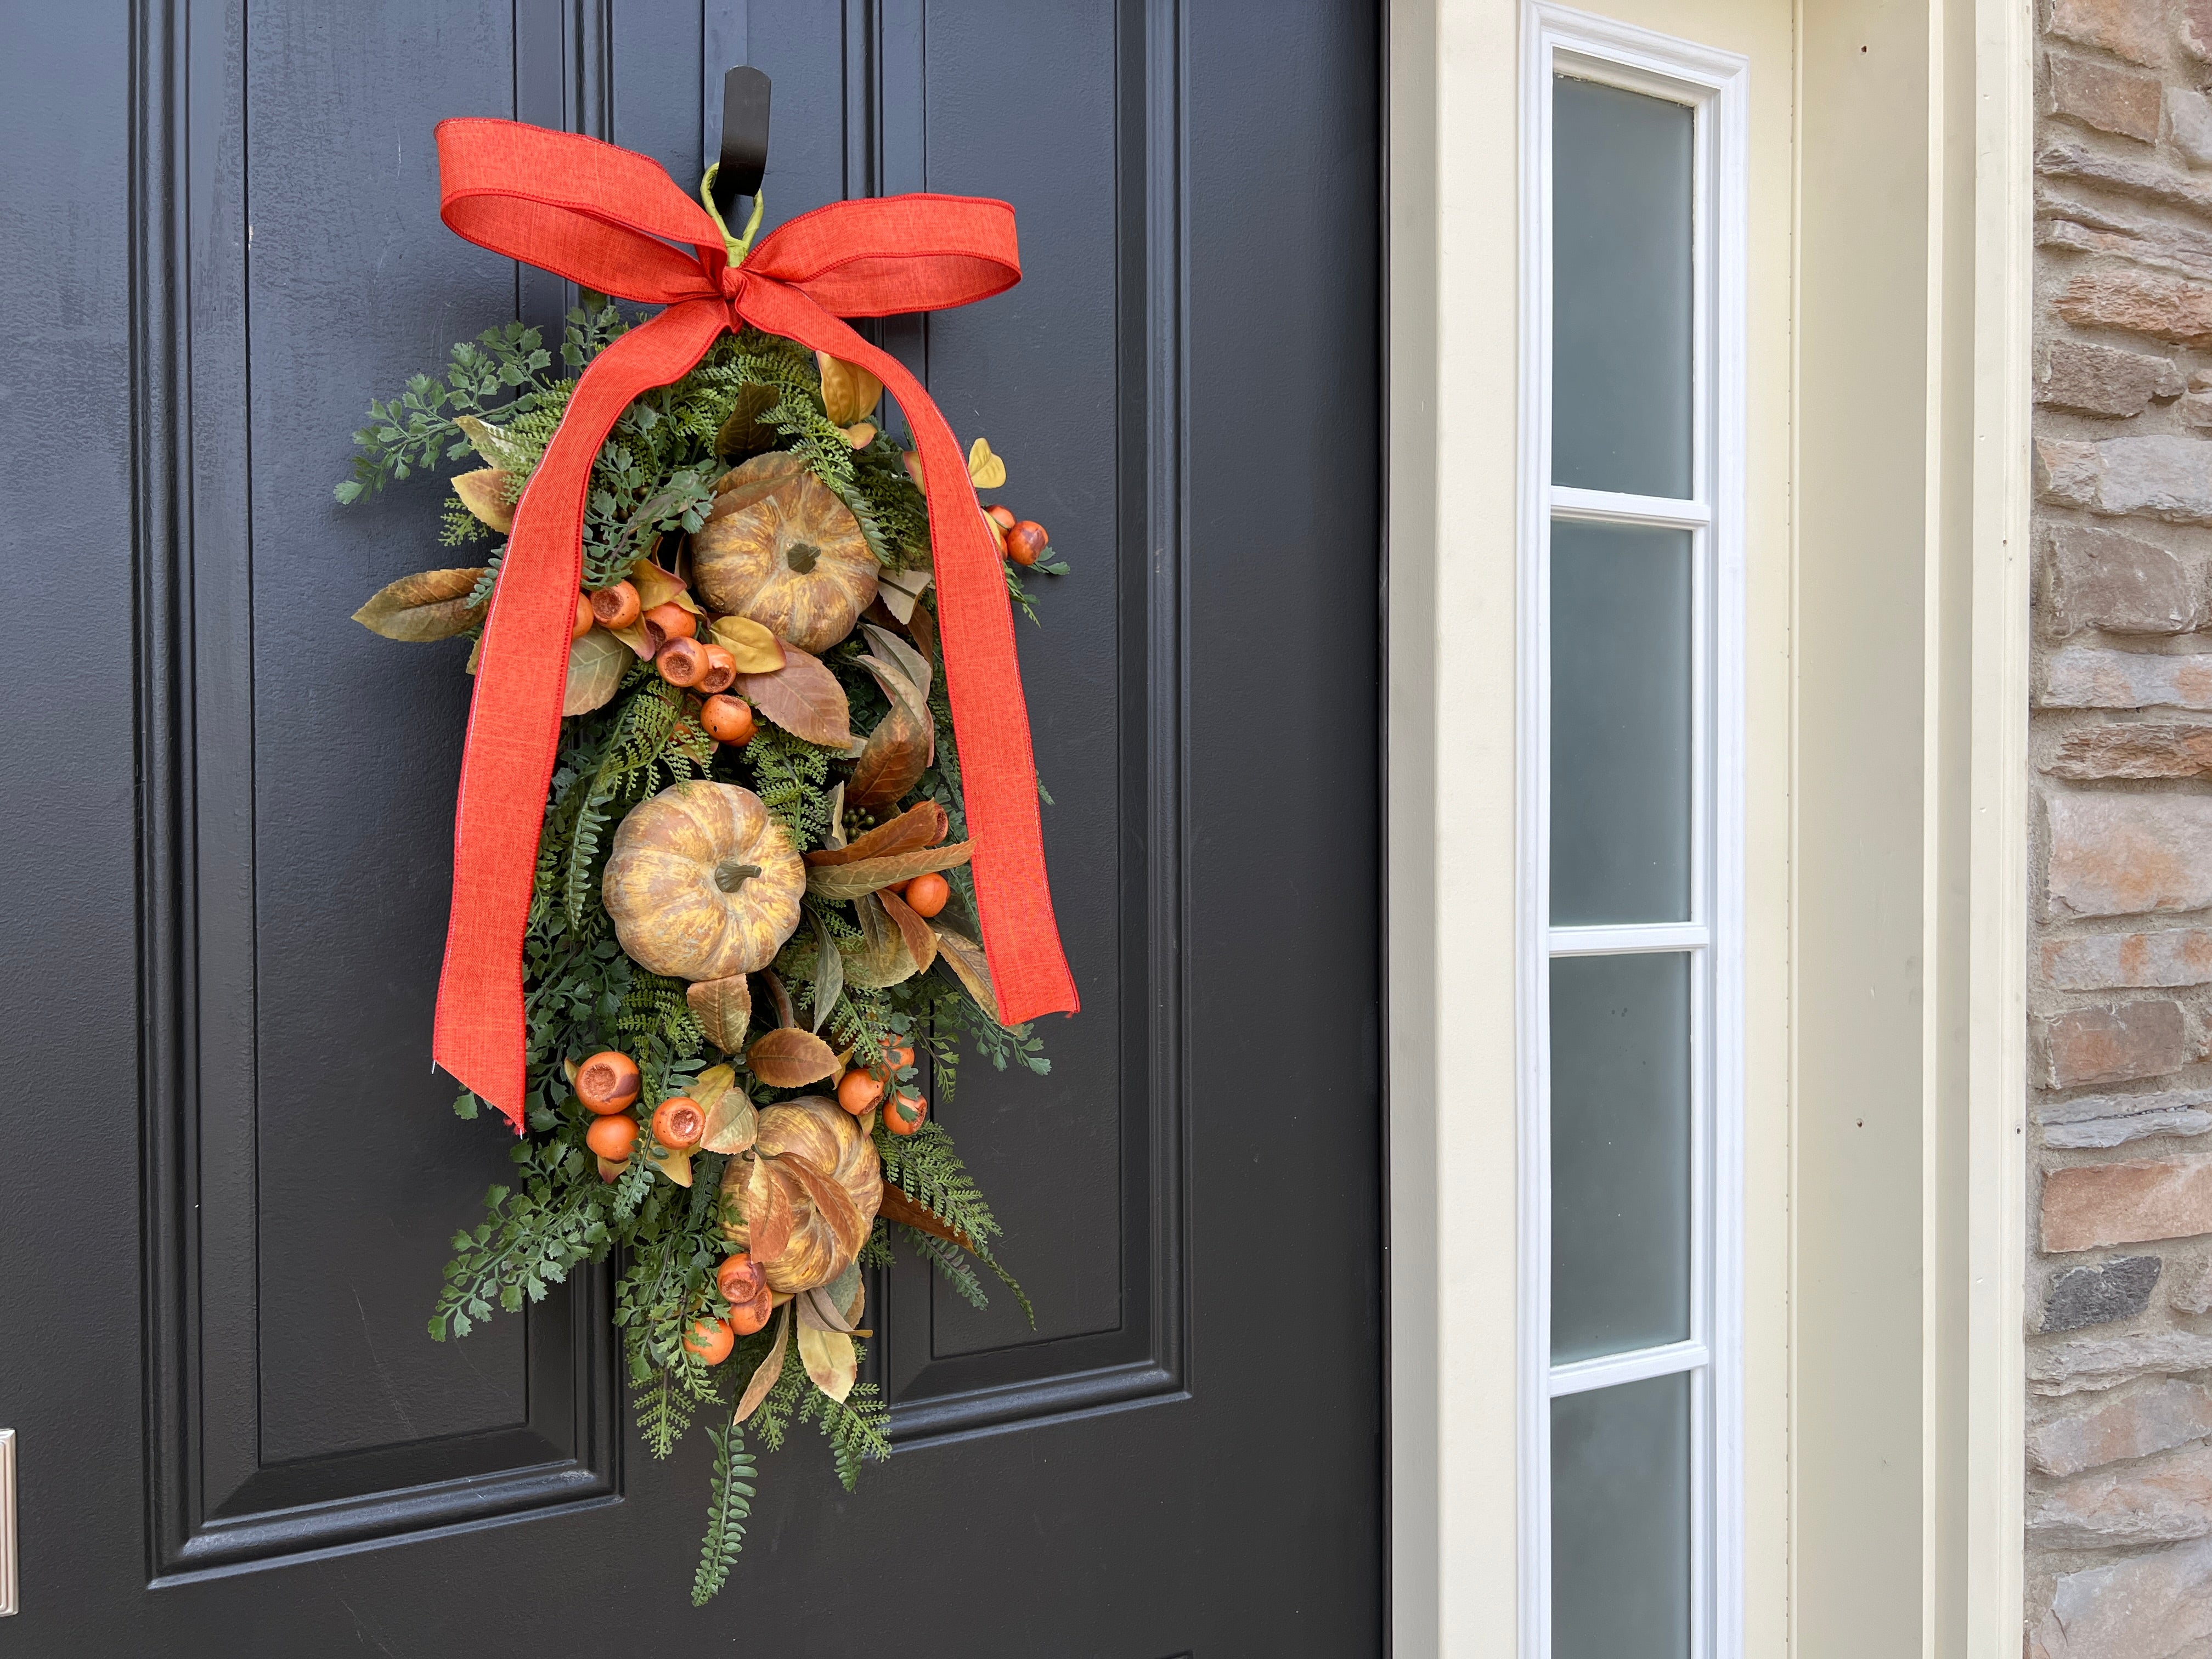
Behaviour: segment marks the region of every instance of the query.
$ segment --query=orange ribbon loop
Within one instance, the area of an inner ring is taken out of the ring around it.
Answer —
[[[649,158],[588,138],[507,121],[464,118],[438,125],[442,219],[461,237],[609,295],[667,308],[613,342],[586,370],[516,511],[482,644],[457,802],[453,900],[433,1048],[435,1060],[522,1129],[526,1040],[521,959],[544,801],[556,757],[591,469],[606,434],[633,398],[687,374],[723,333],[749,325],[869,368],[897,400],[917,441],[929,514],[941,646],[963,777],[980,921],[1002,1018],[1011,1024],[1079,1005],[1051,910],[1026,710],[1000,556],[981,515],[957,442],[936,406],[907,369],[839,319],[954,307],[1001,292],[1020,279],[1012,209],[995,200],[921,194],[833,204],[781,226],[733,268],[714,220]]]

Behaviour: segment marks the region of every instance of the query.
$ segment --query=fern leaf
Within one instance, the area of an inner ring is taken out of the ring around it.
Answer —
[[[708,1431],[715,1449],[707,1528],[692,1592],[693,1606],[703,1606],[721,1589],[741,1549],[757,1468],[745,1448],[739,1426],[727,1422]]]

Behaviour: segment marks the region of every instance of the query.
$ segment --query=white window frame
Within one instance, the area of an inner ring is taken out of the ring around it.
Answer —
[[[1695,1659],[1737,1659],[1743,1649],[1743,1198],[1746,392],[1747,249],[1747,59],[1540,0],[1523,0],[1520,112],[1519,706],[1518,1071],[1520,1649],[1522,1659],[1551,1659],[1551,1401],[1566,1394],[1686,1371],[1692,1379],[1692,1653]],[[1697,112],[1693,157],[1693,500],[1684,502],[1554,486],[1551,481],[1551,131],[1554,73],[1564,73],[1685,104]],[[1549,533],[1554,517],[1689,529],[1692,538],[1692,881],[1689,924],[1549,928],[1550,623]],[[1689,1340],[1554,1367],[1550,1359],[1549,965],[1555,955],[1688,950],[1692,953],[1692,1309]]]

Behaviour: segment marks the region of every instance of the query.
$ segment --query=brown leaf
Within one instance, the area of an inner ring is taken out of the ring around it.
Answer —
[[[840,1245],[839,1254],[849,1259],[856,1257],[869,1235],[870,1225],[843,1185],[797,1152],[787,1152],[776,1158],[776,1167],[796,1176],[811,1200],[818,1216],[830,1225]]]
[[[975,1246],[966,1235],[886,1179],[878,1213],[880,1218],[906,1225],[956,1244],[972,1252]]]
[[[726,456],[743,456],[773,447],[778,435],[773,428],[761,424],[761,419],[779,399],[775,389],[763,385],[750,384],[739,387],[732,412],[716,433],[715,453]]]
[[[604,629],[595,627],[572,641],[562,711],[564,716],[586,714],[605,706],[612,697],[634,659],[623,642]]]
[[[784,666],[772,672],[739,674],[734,687],[766,717],[794,735],[821,746],[842,750],[852,744],[849,708],[845,693],[833,675],[814,656],[786,644]]]
[[[749,1027],[751,1008],[750,988],[745,975],[738,975],[716,980],[693,982],[686,988],[686,1001],[710,1042],[725,1053],[733,1054],[742,1052]]]
[[[384,637],[410,642],[432,641],[456,636],[474,624],[483,614],[483,607],[470,608],[465,600],[483,573],[480,568],[430,570],[399,579],[380,590],[351,618]]]
[[[908,630],[921,654],[927,659],[934,660],[938,656],[938,630],[933,611],[929,603],[918,601],[907,623]]]
[[[889,615],[902,626],[909,626],[914,611],[921,593],[933,580],[928,570],[887,570],[878,577],[878,598]]]
[[[750,1158],[743,1206],[749,1254],[760,1261],[773,1261],[781,1256],[787,1247],[796,1218],[783,1179],[766,1161],[756,1155]]]
[[[778,975],[771,969],[764,969],[763,975],[778,1015],[778,1026],[787,1028],[795,1026],[797,1022],[792,1001],[787,990]]]
[[[812,866],[808,873],[808,890],[819,897],[833,900],[851,899],[920,875],[955,867],[968,861],[971,843],[963,842],[881,857],[864,859],[840,866]]]
[[[854,808],[872,812],[886,809],[915,786],[930,763],[932,726],[916,719],[910,708],[894,698],[892,705],[870,734],[848,782],[846,802]]]
[[[895,665],[912,689],[915,712],[927,721],[929,718],[927,698],[933,674],[928,659],[908,642],[889,630],[869,623],[864,629],[875,651]]]
[[[501,535],[511,532],[515,504],[508,494],[514,479],[510,473],[499,468],[485,468],[459,475],[449,480],[450,487],[472,516]]]
[[[883,383],[869,370],[817,350],[816,354],[825,411],[831,422],[842,428],[861,421],[875,411],[883,394]]]
[[[994,987],[991,979],[986,954],[981,944],[957,930],[933,921],[931,926],[938,941],[939,963],[948,967],[956,979],[991,1019],[1001,1023]]]
[[[807,1304],[814,1318],[829,1329],[850,1334],[854,1330],[854,1321],[847,1318],[829,1286],[817,1286],[799,1293],[797,1299]]]
[[[748,617],[733,616],[715,618],[709,629],[714,641],[731,652],[738,673],[771,673],[783,666],[785,660],[784,647],[775,634],[764,625]]]
[[[658,637],[657,629],[650,629],[641,619],[620,629],[607,630],[628,647],[638,659],[647,660],[656,655],[659,645],[664,641]]]
[[[837,1070],[836,1054],[821,1038],[811,1031],[793,1028],[769,1031],[754,1042],[747,1054],[747,1065],[756,1077],[774,1088],[797,1088],[827,1079]]]
[[[863,950],[847,963],[847,981],[862,989],[881,988],[904,981],[920,970],[900,931],[890,921],[878,894],[864,894],[855,902],[865,942]]]
[[[933,800],[915,804],[892,819],[870,830],[844,847],[814,850],[804,854],[806,864],[825,866],[848,864],[856,860],[930,847],[941,841],[949,830],[949,817],[944,807]]]
[[[749,1382],[735,1409],[733,1420],[740,1424],[747,1420],[763,1401],[781,1374],[793,1316],[787,1306],[779,1316],[775,1336],[770,1348]]]
[[[816,981],[812,994],[813,1030],[819,1034],[842,991],[843,972],[842,957],[820,912],[810,912],[817,939]]]
[[[916,971],[926,971],[933,963],[937,954],[936,938],[927,921],[918,914],[900,896],[887,888],[873,895],[899,931],[908,951],[916,965]]]
[[[799,1352],[809,1376],[823,1394],[841,1403],[848,1397],[857,1378],[857,1355],[852,1338],[842,1332],[824,1328],[810,1302],[797,1300]]]

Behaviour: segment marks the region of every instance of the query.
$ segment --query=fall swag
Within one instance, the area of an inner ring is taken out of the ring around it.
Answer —
[[[1029,1304],[991,1252],[1000,1228],[922,1093],[922,1056],[940,1102],[952,1092],[963,1042],[999,1067],[1048,1068],[1029,1021],[1075,1003],[1047,890],[1010,607],[1034,617],[1026,573],[1066,574],[1041,526],[975,498],[1005,483],[1005,464],[978,438],[964,457],[917,382],[838,319],[967,304],[1018,280],[1012,213],[1004,204],[927,195],[833,204],[754,241],[728,228],[648,160],[594,141],[496,120],[441,124],[443,217],[461,235],[586,284],[555,368],[537,331],[510,324],[455,348],[447,370],[371,409],[342,502],[472,454],[480,465],[448,480],[447,544],[501,538],[481,564],[402,577],[370,599],[356,619],[394,640],[469,638],[476,689],[457,807],[454,891],[434,1053],[462,1081],[461,1116],[489,1102],[518,1128],[516,1184],[490,1189],[486,1221],[458,1235],[430,1334],[459,1336],[622,1247],[617,1309],[644,1438],[664,1456],[702,1411],[716,1453],[696,1601],[714,1595],[738,1553],[756,1468],[744,1436],[775,1450],[796,1418],[820,1426],[844,1485],[890,1449],[877,1390],[859,1383],[866,1266],[887,1262],[895,1232],[980,1306],[979,1263]],[[902,443],[882,422],[887,386],[912,436]],[[662,305],[649,319],[626,319],[614,299]]]

